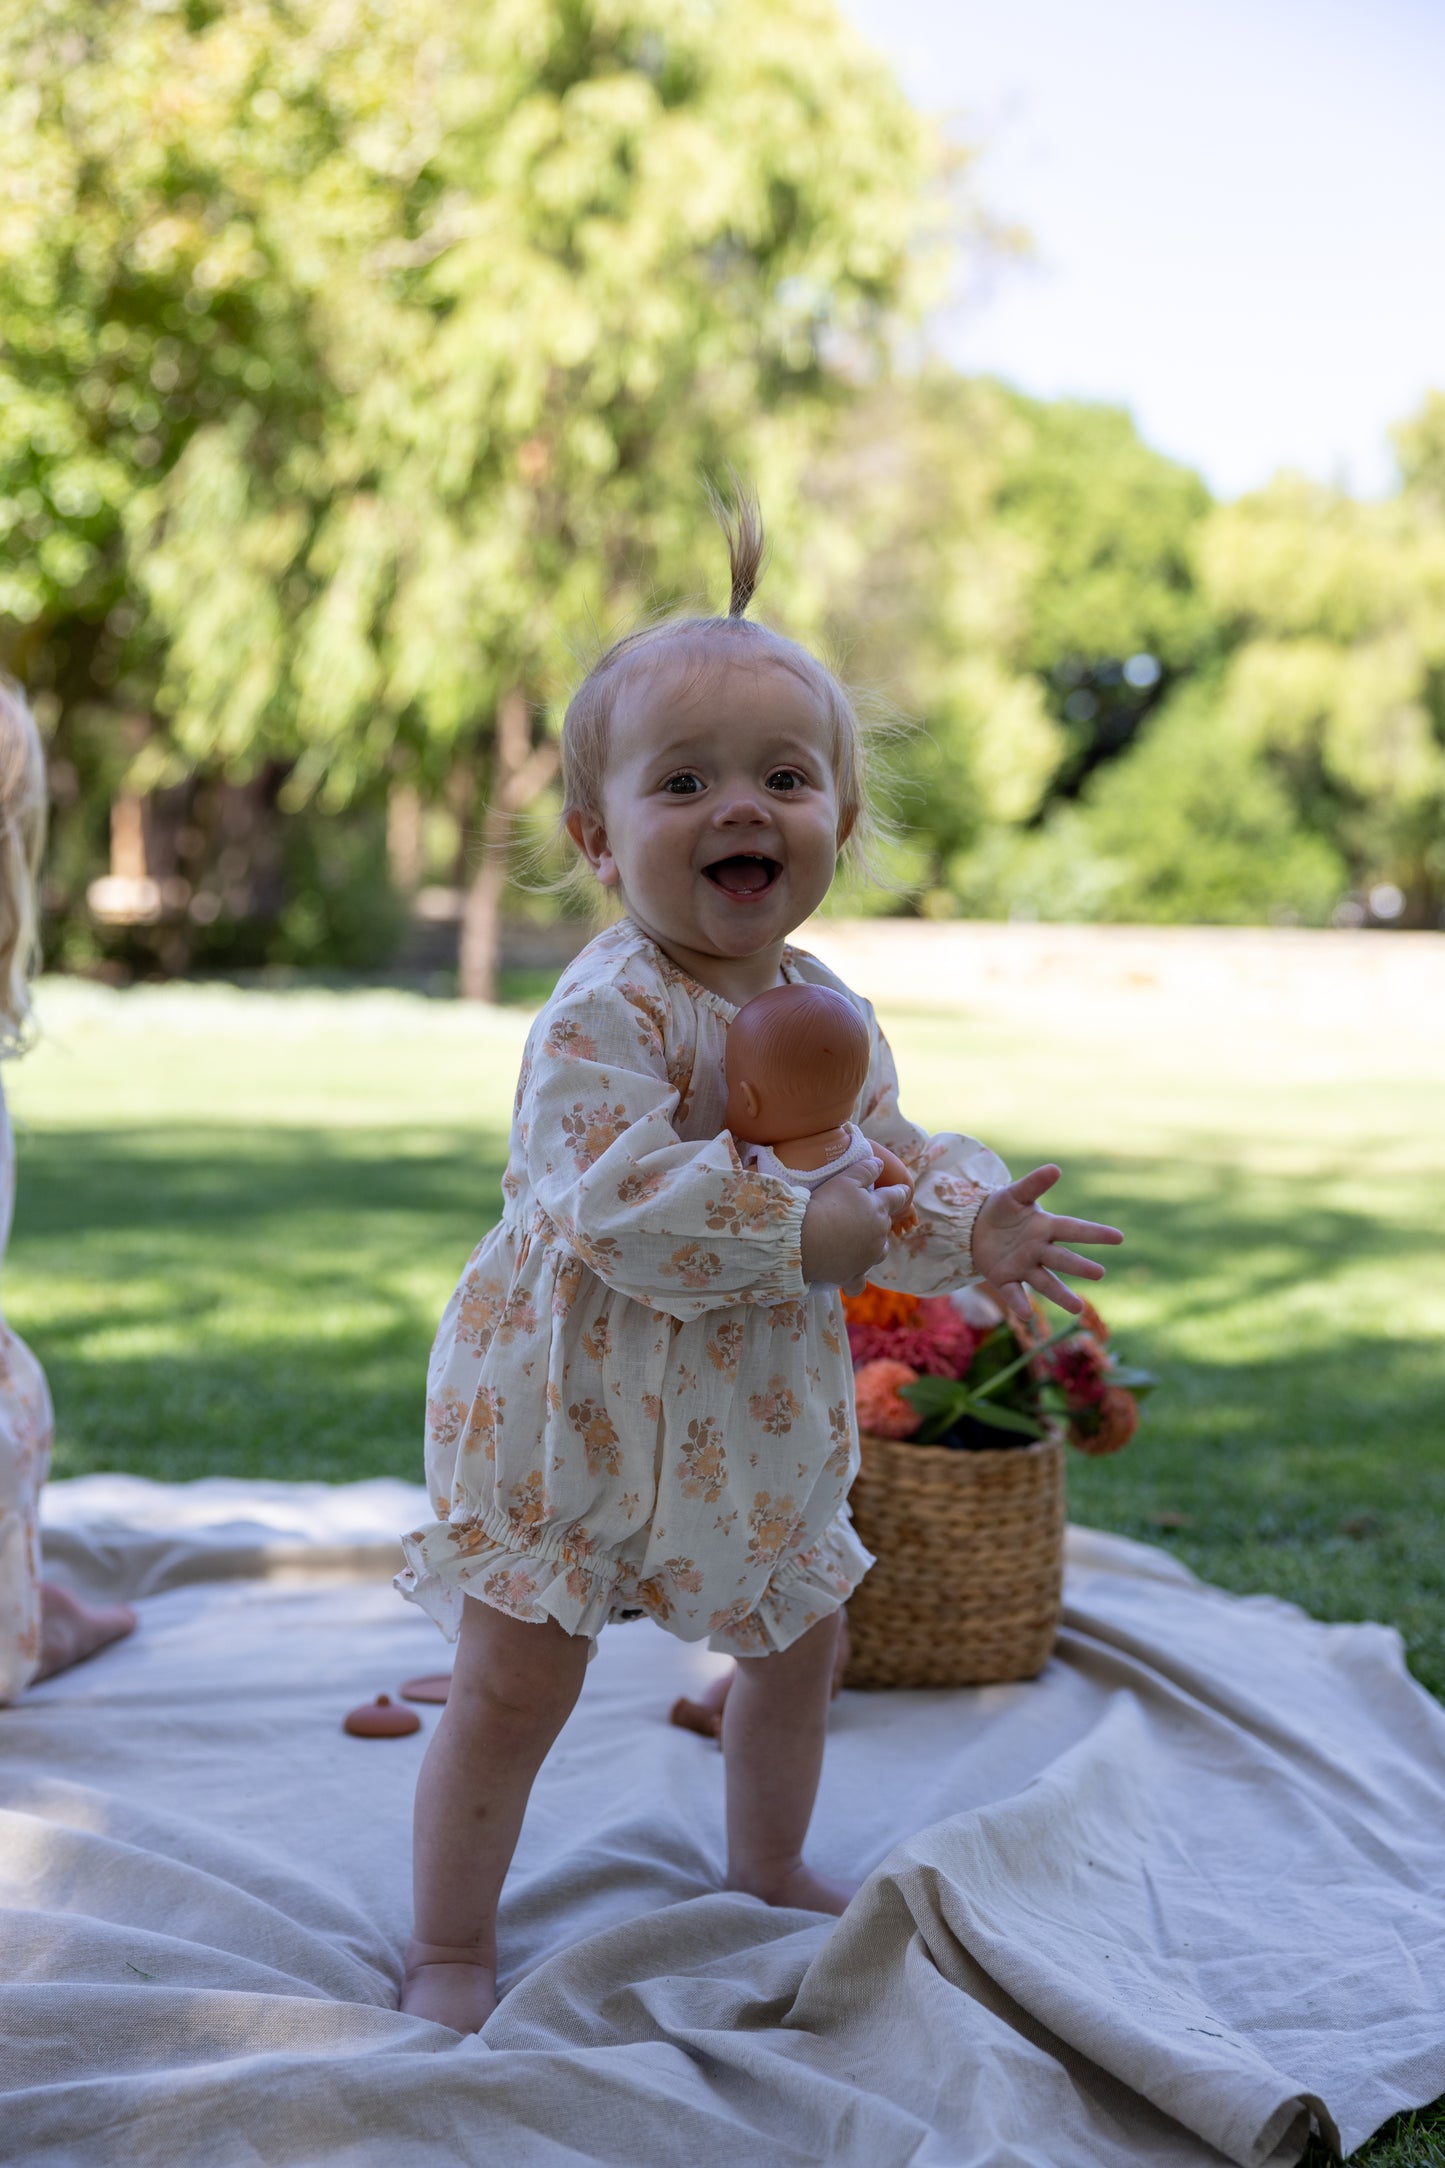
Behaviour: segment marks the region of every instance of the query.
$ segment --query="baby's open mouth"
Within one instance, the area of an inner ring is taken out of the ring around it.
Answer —
[[[731,896],[759,896],[773,885],[781,870],[777,862],[760,854],[736,854],[703,868],[706,878]]]

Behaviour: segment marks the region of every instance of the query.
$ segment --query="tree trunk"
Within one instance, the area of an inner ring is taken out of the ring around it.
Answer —
[[[466,1000],[495,1001],[498,993],[502,902],[507,878],[509,848],[516,815],[551,780],[560,762],[559,748],[549,740],[533,746],[526,694],[517,686],[503,695],[498,707],[491,793],[483,821],[475,869],[467,888],[461,927],[458,992]]]

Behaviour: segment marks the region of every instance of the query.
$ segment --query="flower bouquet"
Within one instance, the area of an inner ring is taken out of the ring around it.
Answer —
[[[862,1461],[850,1497],[855,1526],[877,1561],[849,1602],[849,1686],[951,1686],[1028,1678],[1041,1670],[1053,1646],[1062,1601],[1065,1440],[1092,1454],[1116,1452],[1137,1428],[1139,1399],[1154,1381],[1115,1358],[1106,1325],[1090,1306],[1051,1331],[1040,1308],[1016,1319],[981,1284],[938,1299],[913,1297],[869,1286],[844,1302],[854,1373]]]
[[[999,1449],[1044,1438],[1053,1426],[1062,1426],[1071,1444],[1091,1456],[1116,1452],[1131,1440],[1139,1422],[1139,1401],[1155,1384],[1152,1375],[1121,1363],[1111,1349],[1109,1329],[1091,1304],[1051,1332],[1037,1303],[1026,1321],[1006,1312],[984,1288],[975,1285],[950,1296],[922,1298],[868,1286],[858,1296],[844,1296],[860,1430],[882,1437],[968,1450]]]

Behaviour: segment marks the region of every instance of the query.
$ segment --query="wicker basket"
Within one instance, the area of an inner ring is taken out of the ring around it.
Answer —
[[[865,1433],[850,1502],[858,1536],[878,1560],[846,1607],[851,1645],[844,1683],[850,1687],[943,1687],[1020,1680],[1040,1672],[1052,1649],[1061,1609],[1064,1523],[1064,1445],[1060,1433],[1018,1448],[962,1450],[892,1441]]]

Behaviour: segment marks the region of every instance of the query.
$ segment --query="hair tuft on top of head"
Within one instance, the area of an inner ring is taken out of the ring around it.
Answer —
[[[730,591],[728,618],[743,619],[758,585],[766,554],[766,537],[755,491],[730,470],[731,502],[711,482],[707,486],[708,500],[729,545]]]

